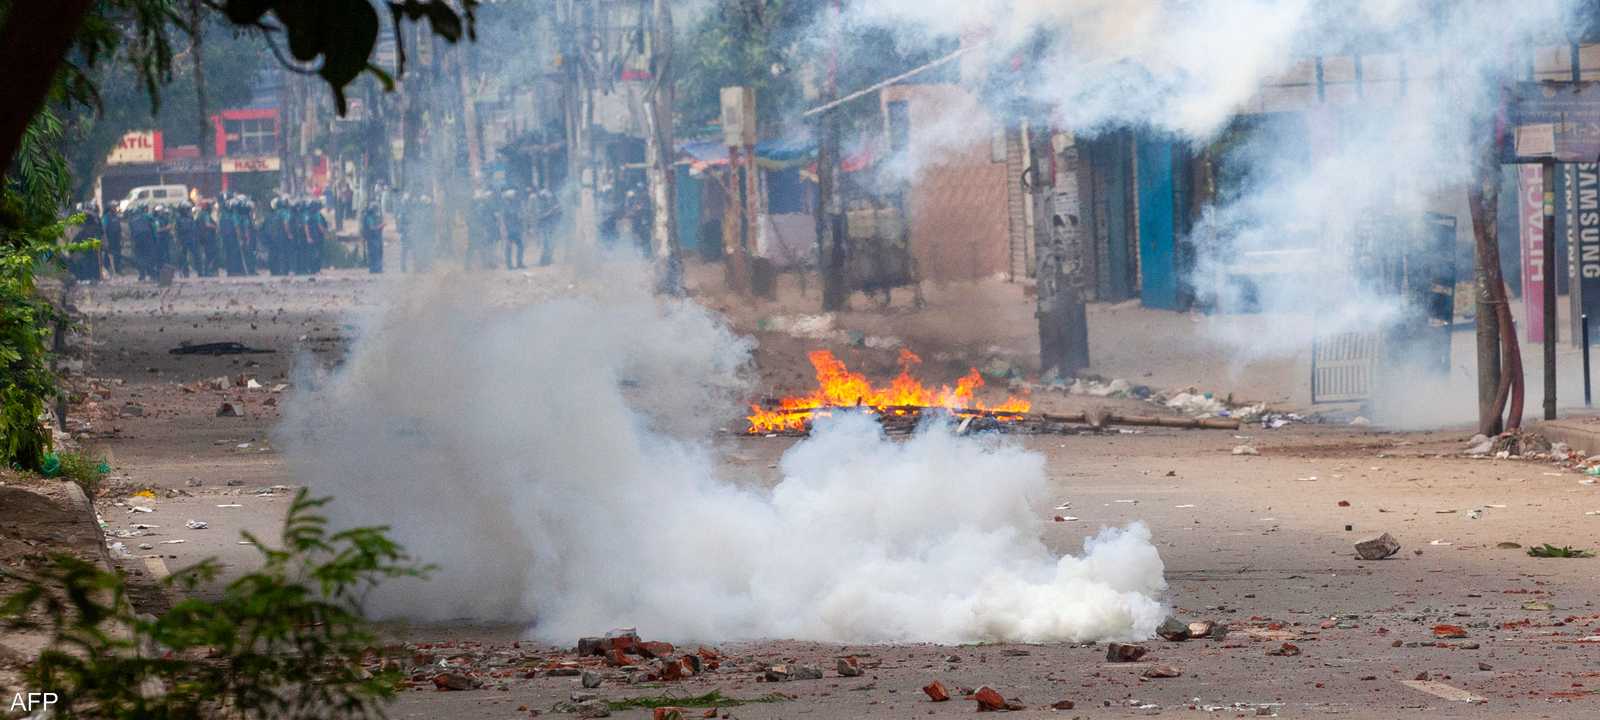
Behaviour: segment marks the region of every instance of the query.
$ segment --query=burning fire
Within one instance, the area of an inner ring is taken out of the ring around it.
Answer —
[[[944,384],[936,389],[924,385],[911,375],[911,369],[922,362],[919,356],[907,349],[902,349],[899,359],[901,371],[886,387],[874,387],[864,375],[850,370],[828,350],[815,350],[807,356],[817,372],[818,388],[807,394],[781,398],[774,407],[751,406],[748,433],[804,430],[816,411],[827,408],[863,408],[869,412],[909,415],[921,408],[944,408],[957,415],[984,413],[1027,413],[1031,407],[1031,401],[1013,396],[996,405],[987,405],[975,397],[975,391],[985,384],[975,367],[958,380],[954,388]]]

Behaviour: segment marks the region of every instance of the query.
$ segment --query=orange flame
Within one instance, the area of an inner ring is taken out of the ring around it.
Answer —
[[[905,408],[944,408],[960,416],[965,411],[1025,413],[1031,409],[1031,401],[1013,395],[997,405],[987,405],[976,397],[975,391],[985,384],[975,367],[957,381],[955,387],[941,385],[937,389],[926,386],[911,375],[911,370],[922,362],[910,349],[902,349],[899,357],[900,373],[885,387],[876,387],[861,373],[853,372],[828,350],[816,350],[807,355],[816,372],[818,388],[807,394],[781,398],[774,407],[764,408],[752,403],[748,432],[757,433],[803,430],[818,409],[856,407],[875,412],[909,413]]]

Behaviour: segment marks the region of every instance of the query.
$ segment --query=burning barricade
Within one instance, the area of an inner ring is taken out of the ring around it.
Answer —
[[[751,405],[746,433],[753,435],[806,435],[815,419],[847,410],[875,415],[887,430],[908,432],[926,416],[941,415],[963,422],[962,432],[972,429],[994,429],[1021,432],[1074,432],[1097,429],[1109,425],[1127,425],[1190,428],[1238,429],[1237,419],[1118,415],[1107,413],[1052,414],[1032,412],[1034,404],[1025,396],[1010,395],[996,404],[985,403],[976,392],[985,385],[982,375],[974,367],[953,385],[927,386],[910,373],[922,360],[909,349],[902,349],[899,356],[900,373],[885,385],[875,386],[864,374],[852,371],[829,350],[816,350],[807,355],[816,373],[817,387],[809,392]]]
[[[839,409],[855,409],[890,418],[915,418],[924,409],[940,409],[961,417],[986,416],[1003,421],[1019,418],[1031,409],[1031,403],[1025,398],[1011,397],[991,407],[978,399],[974,393],[985,384],[976,368],[959,379],[954,387],[943,385],[937,388],[927,386],[911,375],[911,369],[921,363],[921,358],[908,349],[901,349],[899,361],[901,371],[887,386],[877,387],[861,373],[852,371],[827,349],[814,351],[807,355],[816,372],[818,387],[810,393],[781,398],[769,406],[751,405],[748,433],[804,432],[814,417]]]

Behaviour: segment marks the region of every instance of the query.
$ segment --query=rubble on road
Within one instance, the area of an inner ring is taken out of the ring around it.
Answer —
[[[1111,642],[1107,644],[1106,658],[1107,662],[1134,662],[1145,656],[1149,650],[1145,647],[1140,645]]]
[[[482,681],[461,673],[448,672],[438,674],[433,677],[433,683],[438,690],[445,691],[463,691],[475,689],[481,685]]]
[[[1182,676],[1182,671],[1172,666],[1166,665],[1155,665],[1146,669],[1141,673],[1141,677],[1151,679],[1175,678]]]
[[[821,670],[815,666],[809,665],[794,665],[780,664],[768,667],[762,671],[758,678],[767,682],[783,682],[801,680],[818,680],[824,678]]]
[[[934,681],[922,688],[923,692],[929,696],[932,702],[944,702],[950,699],[948,692],[942,684],[938,681]]]
[[[401,688],[459,691],[480,688],[507,690],[511,681],[539,678],[572,678],[574,693],[562,712],[581,713],[585,703],[598,697],[593,691],[603,686],[680,681],[714,671],[736,672],[717,651],[702,646],[690,654],[675,650],[657,657],[645,657],[638,652],[646,645],[632,629],[622,629],[601,638],[584,638],[580,643],[582,649],[538,648],[515,642],[508,646],[495,646],[469,641],[399,644],[371,650],[363,660],[363,669],[374,674],[386,670],[402,675]],[[821,671],[809,666],[793,666],[796,679],[821,678]],[[626,657],[626,666],[611,666],[612,653]],[[654,644],[654,650],[663,651],[667,643]]]
[[[1444,624],[1439,624],[1432,628],[1433,635],[1437,638],[1444,639],[1458,639],[1468,637],[1466,629],[1458,625]]]
[[[1180,621],[1176,618],[1170,616],[1156,630],[1157,636],[1170,641],[1179,642],[1191,638],[1191,633],[1188,624]]]
[[[1380,560],[1395,555],[1401,548],[1401,544],[1387,532],[1378,537],[1355,544],[1357,555],[1364,560]]]
[[[972,693],[973,700],[977,703],[978,712],[1005,711],[1016,711],[1025,710],[1026,706],[1014,701],[1008,700],[996,690],[988,686],[982,686]]]

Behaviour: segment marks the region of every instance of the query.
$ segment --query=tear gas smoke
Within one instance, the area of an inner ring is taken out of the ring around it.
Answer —
[[[1041,0],[889,0],[854,4],[845,23],[893,27],[905,43],[983,39],[988,76],[1005,78],[1015,57],[1035,61],[1035,69],[1016,81],[982,83],[989,107],[1047,107],[1052,125],[1087,139],[1107,129],[1133,128],[1210,153],[1217,169],[1215,198],[1197,213],[1188,239],[1194,254],[1187,280],[1198,302],[1224,313],[1205,320],[1214,338],[1233,346],[1239,365],[1258,359],[1309,356],[1313,332],[1381,331],[1407,315],[1406,302],[1389,291],[1373,290],[1371,272],[1358,261],[1376,220],[1414,236],[1426,212],[1455,216],[1458,246],[1472,238],[1464,191],[1477,149],[1490,140],[1503,85],[1526,79],[1531,48],[1542,45],[1565,46],[1580,5],[1569,0],[1443,3],[1397,0],[1321,3],[1304,0],[1092,0],[1084,3]],[[900,165],[915,168],[939,162],[952,146],[987,142],[993,127],[968,121],[965,141],[955,135],[964,122],[958,107],[946,117],[919,117]],[[1242,331],[1260,323],[1236,323],[1227,313],[1258,312],[1273,321],[1273,332]],[[1317,57],[1327,59],[1327,100],[1316,97]],[[1469,370],[1448,376],[1470,378],[1473,358],[1457,355],[1453,364]],[[1364,62],[1364,81],[1357,91],[1354,59]],[[1464,406],[1454,421],[1472,419],[1475,408]],[[1456,270],[1462,282],[1471,279],[1470,264]],[[1470,395],[1470,380],[1456,389]]]
[[[769,490],[723,472],[705,431],[734,413],[750,345],[693,302],[657,300],[630,289],[650,286],[642,277],[606,280],[606,300],[573,295],[515,308],[490,308],[464,283],[434,277],[403,291],[393,306],[367,320],[347,362],[287,405],[282,438],[296,473],[315,493],[332,495],[335,524],[391,524],[394,538],[439,570],[429,582],[401,581],[381,589],[370,606],[381,616],[533,622],[532,634],[559,643],[624,624],[674,640],[779,637],[840,641],[1090,640],[1148,637],[1164,616],[1162,562],[1143,525],[1105,530],[1086,542],[1083,555],[1057,557],[1039,540],[1049,506],[1043,457],[998,439],[974,439],[934,426],[901,443],[888,441],[868,417],[839,417],[787,451],[779,465],[781,480]]]

